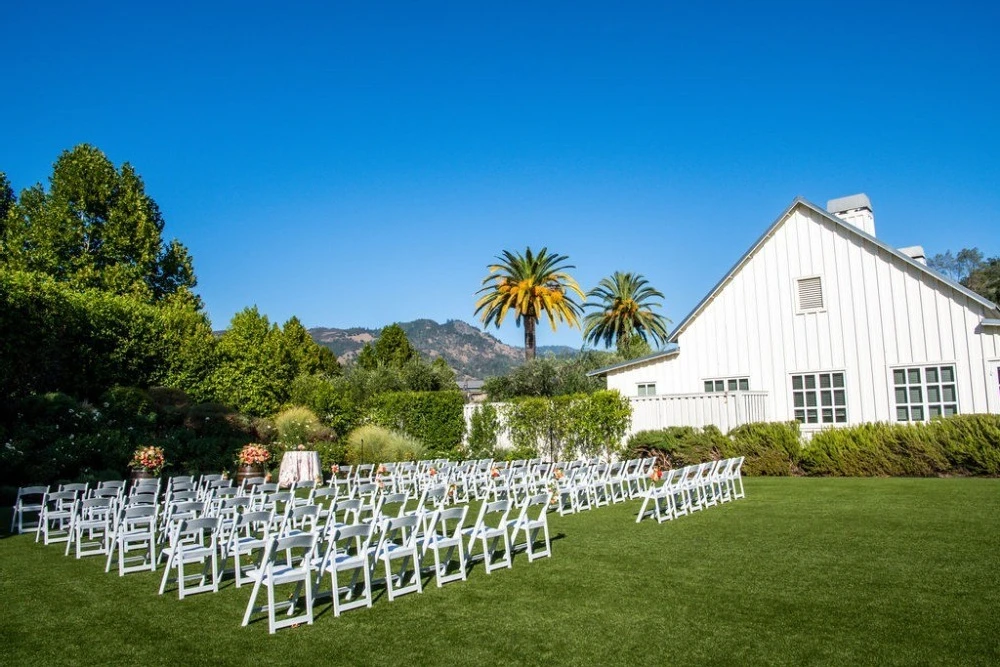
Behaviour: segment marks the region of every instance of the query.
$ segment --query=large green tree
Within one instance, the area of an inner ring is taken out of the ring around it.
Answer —
[[[359,354],[358,365],[365,370],[373,370],[381,366],[395,368],[401,368],[412,360],[420,356],[409,340],[405,332],[400,325],[395,323],[382,329],[374,343],[366,343]]]
[[[584,337],[593,344],[603,343],[607,348],[615,343],[620,353],[626,354],[635,349],[635,339],[658,345],[665,343],[668,336],[667,326],[670,321],[653,310],[662,306],[663,294],[652,287],[643,275],[616,271],[612,276],[602,279],[597,286],[586,295],[594,300],[585,303],[583,307],[593,309],[585,318]]]
[[[986,297],[995,303],[1000,304],[1000,257],[994,257],[985,261],[977,268],[971,272],[964,283],[966,287]]]
[[[529,246],[523,254],[505,250],[496,258],[500,261],[488,266],[489,274],[482,281],[483,287],[476,292],[483,295],[477,300],[475,313],[480,316],[484,324],[500,327],[508,313],[514,312],[516,324],[524,327],[525,359],[530,360],[536,357],[536,325],[541,316],[546,316],[555,332],[560,322],[577,328],[582,310],[575,297],[585,298],[583,292],[567,270],[576,267],[566,264],[567,256],[549,253],[545,247],[535,255]]]
[[[62,153],[55,162],[47,191],[40,183],[23,191],[15,203],[8,194],[0,193],[1,206],[10,209],[0,233],[0,267],[43,273],[79,288],[94,288],[122,295],[135,296],[149,303],[179,296],[195,301],[191,290],[196,283],[191,258],[186,248],[176,240],[166,242],[162,237],[164,221],[157,203],[147,194],[142,178],[128,162],[118,168],[97,148],[84,144]],[[0,190],[6,192],[9,188],[4,178]]]

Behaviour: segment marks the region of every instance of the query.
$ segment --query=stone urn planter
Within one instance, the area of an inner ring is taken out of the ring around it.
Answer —
[[[152,472],[147,469],[142,468],[140,469],[131,468],[129,478],[133,483],[139,480],[148,479],[152,479],[157,476]]]
[[[237,487],[240,487],[245,479],[257,477],[265,477],[265,472],[263,466],[257,465],[240,465],[237,469],[234,479],[234,482]]]

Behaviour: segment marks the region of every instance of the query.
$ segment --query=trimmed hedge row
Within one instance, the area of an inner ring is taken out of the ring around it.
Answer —
[[[634,434],[627,443],[631,456],[657,456],[665,467],[676,467],[712,459],[736,456],[746,456],[743,470],[747,475],[902,476],[924,477],[945,475],[1000,476],[1000,415],[973,414],[936,419],[927,424],[898,424],[878,423],[823,430],[804,443],[797,422],[747,424],[724,434],[716,428],[672,427],[655,431],[645,431]]]
[[[382,394],[374,398],[369,411],[370,421],[379,426],[401,432],[422,442],[428,448],[427,455],[455,458],[464,435],[465,423],[463,410],[464,398],[460,391],[429,391],[425,392],[394,392]]]

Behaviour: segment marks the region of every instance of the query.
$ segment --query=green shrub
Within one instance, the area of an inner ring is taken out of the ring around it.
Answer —
[[[996,476],[1000,474],[1000,415],[972,414],[970,415],[958,415],[942,419],[933,420],[928,426],[940,446],[955,474],[984,475]]]
[[[722,452],[728,457],[744,456],[743,473],[749,475],[784,476],[798,474],[802,447],[798,421],[790,422],[762,422],[746,424],[735,428],[729,432],[729,442]]]
[[[949,471],[949,465],[940,447],[931,436],[929,428],[923,424],[899,424],[873,423],[850,427],[827,429],[815,434],[803,451],[801,463],[803,470],[812,475],[841,476],[931,476]]]
[[[684,426],[672,427],[654,431],[643,431],[632,435],[627,442],[627,457],[643,457],[656,456],[660,465],[668,468],[681,467],[720,458],[729,445],[727,438],[714,426],[709,426],[702,429]]]
[[[394,392],[382,394],[374,398],[368,415],[372,423],[407,435],[423,443],[431,455],[452,458],[456,458],[464,435],[465,423],[463,411],[464,397],[460,391],[436,391],[432,392]]]
[[[293,404],[305,406],[311,409],[325,426],[329,427],[337,437],[342,437],[357,425],[362,413],[353,396],[353,389],[348,380],[342,377],[330,378],[318,375],[301,375],[294,380],[291,387],[290,399]]]
[[[322,428],[318,418],[308,407],[292,407],[286,409],[275,417],[274,422],[277,434],[277,442],[287,447],[294,447],[308,444]]]
[[[472,458],[490,458],[495,456],[501,426],[496,408],[490,403],[477,406],[470,416],[469,431],[467,446],[467,457]]]
[[[379,463],[416,460],[424,458],[424,447],[420,442],[406,435],[375,425],[365,425],[356,429],[349,434],[346,449],[346,459],[349,464],[368,463]]]

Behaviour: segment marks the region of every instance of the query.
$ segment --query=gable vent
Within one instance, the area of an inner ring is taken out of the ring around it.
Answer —
[[[813,311],[822,309],[824,305],[821,277],[816,277],[804,278],[797,280],[798,292],[798,310],[801,312]]]

